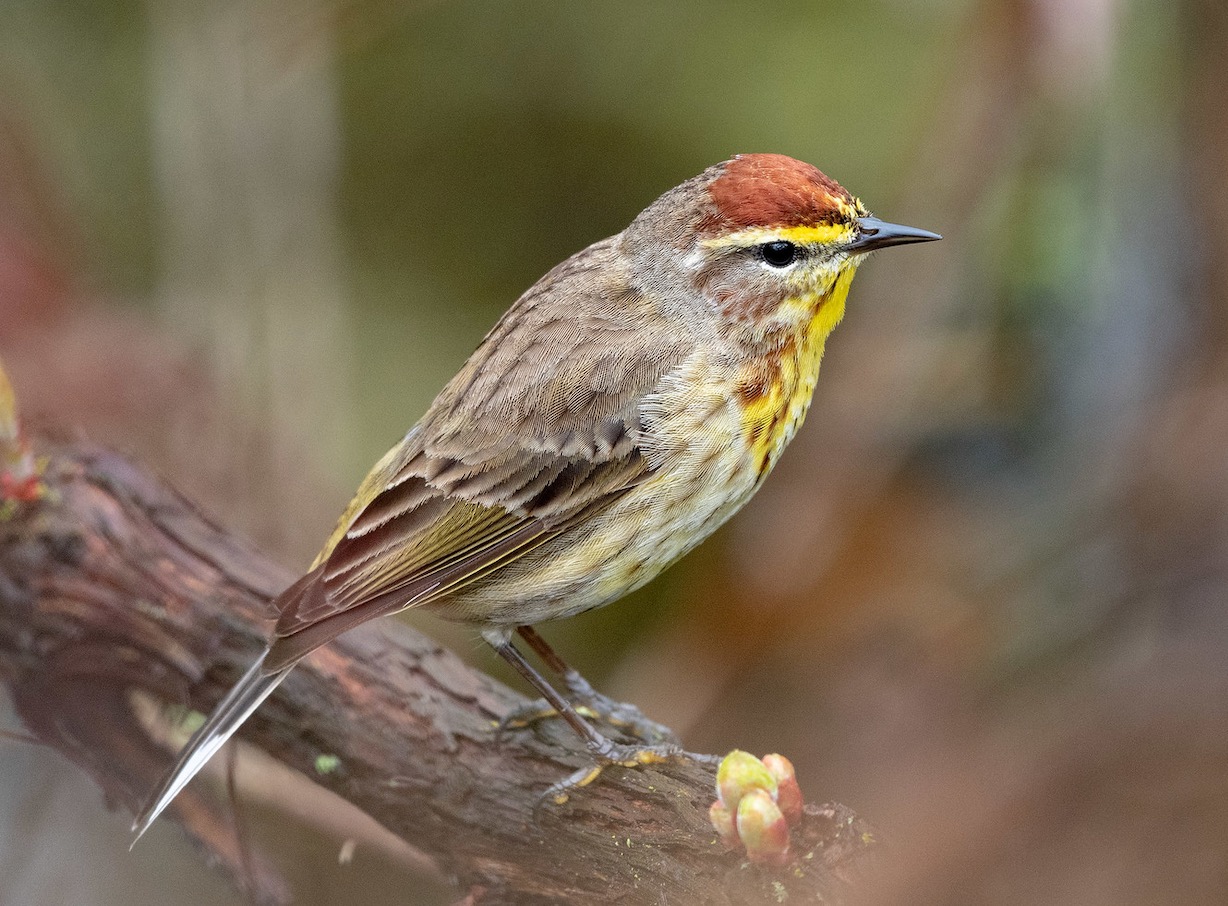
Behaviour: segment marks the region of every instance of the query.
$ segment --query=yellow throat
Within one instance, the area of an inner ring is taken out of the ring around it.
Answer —
[[[761,481],[773,467],[780,453],[801,426],[811,403],[827,338],[844,315],[847,296],[857,265],[856,258],[847,261],[825,291],[811,290],[789,298],[780,307],[779,318],[795,325],[780,349],[746,364],[739,372],[736,390],[742,409],[742,426]]]

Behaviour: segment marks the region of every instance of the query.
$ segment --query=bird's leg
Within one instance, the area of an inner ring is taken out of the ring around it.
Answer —
[[[597,755],[604,755],[614,746],[613,742],[597,732],[558,691],[533,668],[509,639],[494,645],[496,652],[515,668],[519,674],[544,696],[548,709],[546,713],[555,714],[563,718],[581,737],[590,750]],[[532,706],[535,713],[541,713],[543,709],[536,704]]]
[[[642,745],[627,745],[615,742],[597,732],[556,689],[547,682],[527,661],[508,638],[486,638],[500,656],[513,666],[521,676],[542,694],[551,708],[571,726],[583,740],[595,762],[580,769],[562,781],[548,788],[543,797],[558,803],[565,802],[571,790],[588,785],[598,777],[604,768],[614,764],[629,767],[659,763],[673,759],[705,759],[686,752],[677,744]]]
[[[517,631],[548,667],[562,679],[567,691],[566,698],[578,714],[587,718],[601,721],[623,734],[650,745],[667,744],[679,744],[676,736],[669,728],[646,717],[636,706],[616,701],[596,691],[580,673],[568,665],[531,626],[520,626]],[[559,712],[547,701],[540,700],[510,712],[500,723],[500,729],[521,728],[542,719],[558,716]]]
[[[603,721],[618,730],[648,744],[678,744],[679,740],[671,729],[650,719],[635,705],[616,701],[596,691],[582,675],[563,660],[540,634],[530,626],[519,626],[517,632],[541,659],[544,664],[561,678],[567,690],[567,698],[580,714]],[[539,709],[536,715],[519,714],[519,722],[526,723],[551,715],[551,711],[543,712]]]

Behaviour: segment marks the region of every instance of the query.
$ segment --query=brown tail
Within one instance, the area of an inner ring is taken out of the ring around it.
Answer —
[[[300,657],[282,658],[275,663],[270,646],[226,695],[205,722],[188,741],[172,768],[153,792],[133,823],[134,845],[168,805],[282,681]],[[313,595],[321,594],[320,570],[316,568],[285,590],[274,604],[281,612],[292,611]]]
[[[262,655],[218,705],[203,726],[196,731],[182,751],[174,766],[151,796],[131,827],[135,835],[132,842],[133,846],[174,798],[280,683],[289,672],[290,666],[271,673],[264,670],[265,655]]]

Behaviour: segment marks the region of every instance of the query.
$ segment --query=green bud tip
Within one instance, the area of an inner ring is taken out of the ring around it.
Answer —
[[[717,773],[717,794],[723,804],[732,812],[736,811],[743,796],[753,790],[764,790],[774,799],[777,792],[777,782],[763,762],[749,753],[739,750],[733,750],[722,760]]]

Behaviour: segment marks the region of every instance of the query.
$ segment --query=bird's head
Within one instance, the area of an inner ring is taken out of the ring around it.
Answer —
[[[925,230],[885,222],[869,214],[860,200],[812,165],[778,154],[743,154],[716,165],[660,197],[633,222],[624,237],[650,287],[684,286],[695,290],[702,304],[715,307],[726,323],[755,322],[767,328],[778,322],[812,318],[819,306],[834,303],[828,319],[832,325],[840,318],[849,282],[865,253],[893,245],[934,240],[942,237]]]

